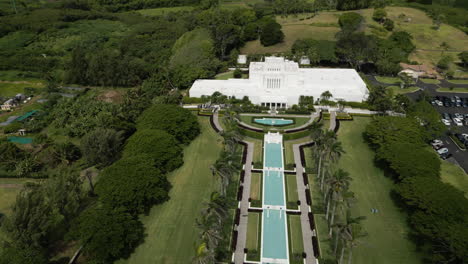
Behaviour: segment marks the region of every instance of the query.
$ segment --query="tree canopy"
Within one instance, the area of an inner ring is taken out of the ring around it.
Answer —
[[[200,128],[196,116],[192,114],[189,110],[184,109],[176,105],[160,104],[152,106],[142,113],[142,114],[137,121],[137,129],[161,129],[172,135],[181,143],[186,144],[196,137],[197,137],[200,132]]]

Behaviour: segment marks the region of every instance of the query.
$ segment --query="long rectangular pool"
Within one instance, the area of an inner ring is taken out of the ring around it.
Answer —
[[[264,157],[263,180],[263,193],[262,234],[261,263],[266,264],[275,263],[284,264],[289,263],[288,238],[286,210],[285,184],[284,169],[282,135],[278,133],[267,133],[264,138]]]

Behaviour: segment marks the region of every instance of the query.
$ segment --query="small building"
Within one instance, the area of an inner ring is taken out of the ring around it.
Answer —
[[[405,73],[414,78],[415,79],[422,78],[437,78],[437,74],[436,70],[424,64],[420,65],[415,65],[403,63],[400,63],[402,70],[400,73]]]
[[[1,106],[1,109],[4,111],[9,111],[18,106],[18,102],[13,98],[6,100]]]
[[[26,96],[20,93],[18,94],[13,98],[18,101],[22,101],[22,100],[26,99]]]
[[[245,55],[238,55],[237,63],[240,64],[247,64],[247,56]]]
[[[299,64],[302,65],[310,65],[310,59],[306,56],[302,56],[300,59],[300,60]]]

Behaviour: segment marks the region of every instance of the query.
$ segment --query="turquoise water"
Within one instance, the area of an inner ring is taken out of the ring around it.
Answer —
[[[265,148],[265,167],[283,168],[282,155],[282,144],[272,143],[266,143]]]
[[[33,140],[32,138],[23,137],[19,137],[11,136],[13,137],[8,137],[8,139],[7,140],[14,143],[25,144],[30,144],[34,141]]]
[[[287,259],[287,255],[286,228],[286,216],[285,211],[281,210],[273,210],[265,209],[263,213],[264,214],[263,221],[263,258],[283,259]]]
[[[279,171],[264,171],[264,186],[265,190],[264,197],[264,205],[285,206],[284,196],[284,192],[283,183],[284,173]]]
[[[293,124],[293,120],[287,119],[268,118],[262,118],[260,119],[256,118],[258,119],[254,119],[254,122],[265,125],[269,125],[273,126],[278,125],[284,125]]]

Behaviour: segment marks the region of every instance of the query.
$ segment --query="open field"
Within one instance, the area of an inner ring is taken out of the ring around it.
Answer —
[[[217,159],[221,149],[221,138],[210,126],[209,118],[199,117],[202,132],[184,151],[184,165],[170,174],[168,178],[173,187],[170,192],[170,200],[152,208],[148,216],[141,216],[147,235],[144,243],[138,247],[128,260],[121,260],[117,262],[121,264],[142,263],[174,264],[181,263],[190,263],[194,255],[199,237],[195,222],[200,215],[200,211],[208,200],[211,193],[217,186],[209,168]]]
[[[19,93],[24,93],[24,88],[29,87],[34,88],[38,90],[43,88],[44,87],[43,83],[39,82],[18,81],[0,81],[0,96],[7,97],[13,96]]]
[[[458,189],[464,192],[466,197],[468,198],[468,175],[459,167],[447,161],[442,161],[441,172],[441,178],[443,182],[448,183],[452,185]]]
[[[272,126],[260,124],[253,121],[253,117],[251,116],[240,116],[240,120],[245,123],[249,125],[263,129],[266,128],[271,129],[275,129],[279,130],[293,128],[301,126],[308,122],[311,119],[307,117],[295,117],[295,123],[290,125],[280,126]],[[287,117],[277,117],[280,118],[288,119]],[[259,118],[263,117],[260,114],[258,118]]]
[[[302,260],[302,254],[304,250],[303,247],[303,241],[301,225],[301,220],[300,215],[287,215],[288,221],[288,225],[289,231],[288,229],[289,241],[289,248],[291,263],[303,263]],[[296,256],[298,255],[300,256],[299,261],[300,262],[294,261]]]
[[[355,194],[357,201],[352,209],[353,216],[365,216],[367,219],[363,221],[363,226],[368,235],[362,239],[362,245],[353,251],[353,263],[378,263],[382,264],[405,263],[421,263],[421,256],[416,250],[415,244],[408,239],[409,230],[406,221],[406,215],[396,206],[391,198],[390,194],[394,186],[393,181],[385,176],[383,171],[374,165],[374,153],[364,141],[362,134],[366,126],[372,119],[364,117],[355,117],[354,121],[350,122],[342,122],[338,135],[338,139],[342,142],[345,153],[339,161],[339,167],[349,172],[352,179],[350,188]],[[379,210],[379,213],[373,215],[370,211],[372,207]]]
[[[248,213],[248,217],[247,236],[246,247],[249,251],[250,252],[255,251],[257,252],[258,256],[260,256],[261,238],[261,216],[262,216],[260,212],[250,212]],[[251,259],[254,260],[261,260],[259,259]]]

